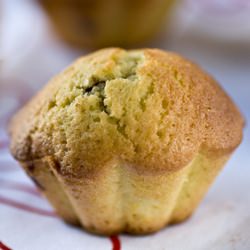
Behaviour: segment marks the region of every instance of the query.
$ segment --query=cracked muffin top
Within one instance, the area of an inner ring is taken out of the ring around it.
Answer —
[[[230,99],[211,77],[196,65],[176,54],[155,49],[148,49],[127,51],[117,48],[101,50],[79,59],[61,73],[52,79],[12,120],[10,126],[10,133],[12,138],[11,147],[12,154],[20,161],[30,161],[52,155],[59,163],[61,172],[65,174],[80,175],[103,166],[108,162],[116,160],[128,163],[138,171],[143,171],[155,172],[163,170],[173,171],[181,168],[188,164],[198,152],[225,154],[229,153],[240,143],[242,136],[243,118]]]

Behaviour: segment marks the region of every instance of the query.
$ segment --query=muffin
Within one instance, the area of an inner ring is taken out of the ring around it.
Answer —
[[[166,15],[171,9],[174,0],[141,0],[137,1],[129,0],[56,0],[40,0],[41,4],[48,15],[55,29],[62,38],[73,45],[80,47],[87,47],[124,46],[130,46],[147,40],[159,31],[166,17]]]
[[[147,49],[127,51],[119,48],[101,50],[81,58],[55,77],[23,108],[14,116],[10,124],[11,150],[14,157],[18,160],[29,176],[33,178],[60,216],[67,222],[82,225],[86,230],[99,234],[110,235],[123,232],[134,234],[144,234],[154,232],[171,223],[183,221],[192,214],[212,182],[242,138],[243,119],[237,108],[213,78],[196,65],[176,54],[155,49]]]

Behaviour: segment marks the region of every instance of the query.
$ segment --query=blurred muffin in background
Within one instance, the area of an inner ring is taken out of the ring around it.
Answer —
[[[174,0],[95,0],[39,0],[52,22],[55,28],[61,36],[65,40],[73,45],[80,47],[89,47],[120,46],[129,46],[140,43],[149,39],[159,30],[174,1]]]

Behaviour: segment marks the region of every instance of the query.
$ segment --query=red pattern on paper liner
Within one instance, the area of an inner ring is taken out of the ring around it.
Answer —
[[[55,212],[42,209],[38,208],[25,204],[21,202],[16,201],[5,197],[4,196],[0,196],[0,202],[1,204],[16,208],[29,212],[41,215],[53,217],[57,217],[56,213]]]
[[[112,248],[113,246],[112,250],[121,250],[121,243],[118,237],[119,236],[113,235],[115,236],[110,236],[110,239],[112,243]]]
[[[11,250],[11,248],[7,247],[4,243],[0,241],[0,250]]]
[[[0,149],[4,149],[8,148],[9,142],[8,140],[1,140],[0,143]]]
[[[18,182],[1,179],[0,180],[0,187],[17,191],[25,192],[38,197],[41,197],[41,195],[38,190],[34,188],[31,186],[21,183]]]

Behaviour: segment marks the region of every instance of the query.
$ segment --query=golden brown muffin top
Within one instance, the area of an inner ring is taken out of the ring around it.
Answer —
[[[196,65],[174,53],[153,49],[127,51],[117,48],[101,50],[79,59],[64,71],[55,77],[20,111],[13,118],[10,126],[11,142],[11,151],[15,158],[21,161],[28,161],[51,155],[60,163],[62,173],[76,174],[85,173],[91,169],[98,169],[110,161],[117,160],[128,163],[138,171],[176,170],[181,168],[190,162],[199,151],[215,154],[228,154],[240,143],[242,136],[243,118],[234,104],[212,77],[203,71]]]

